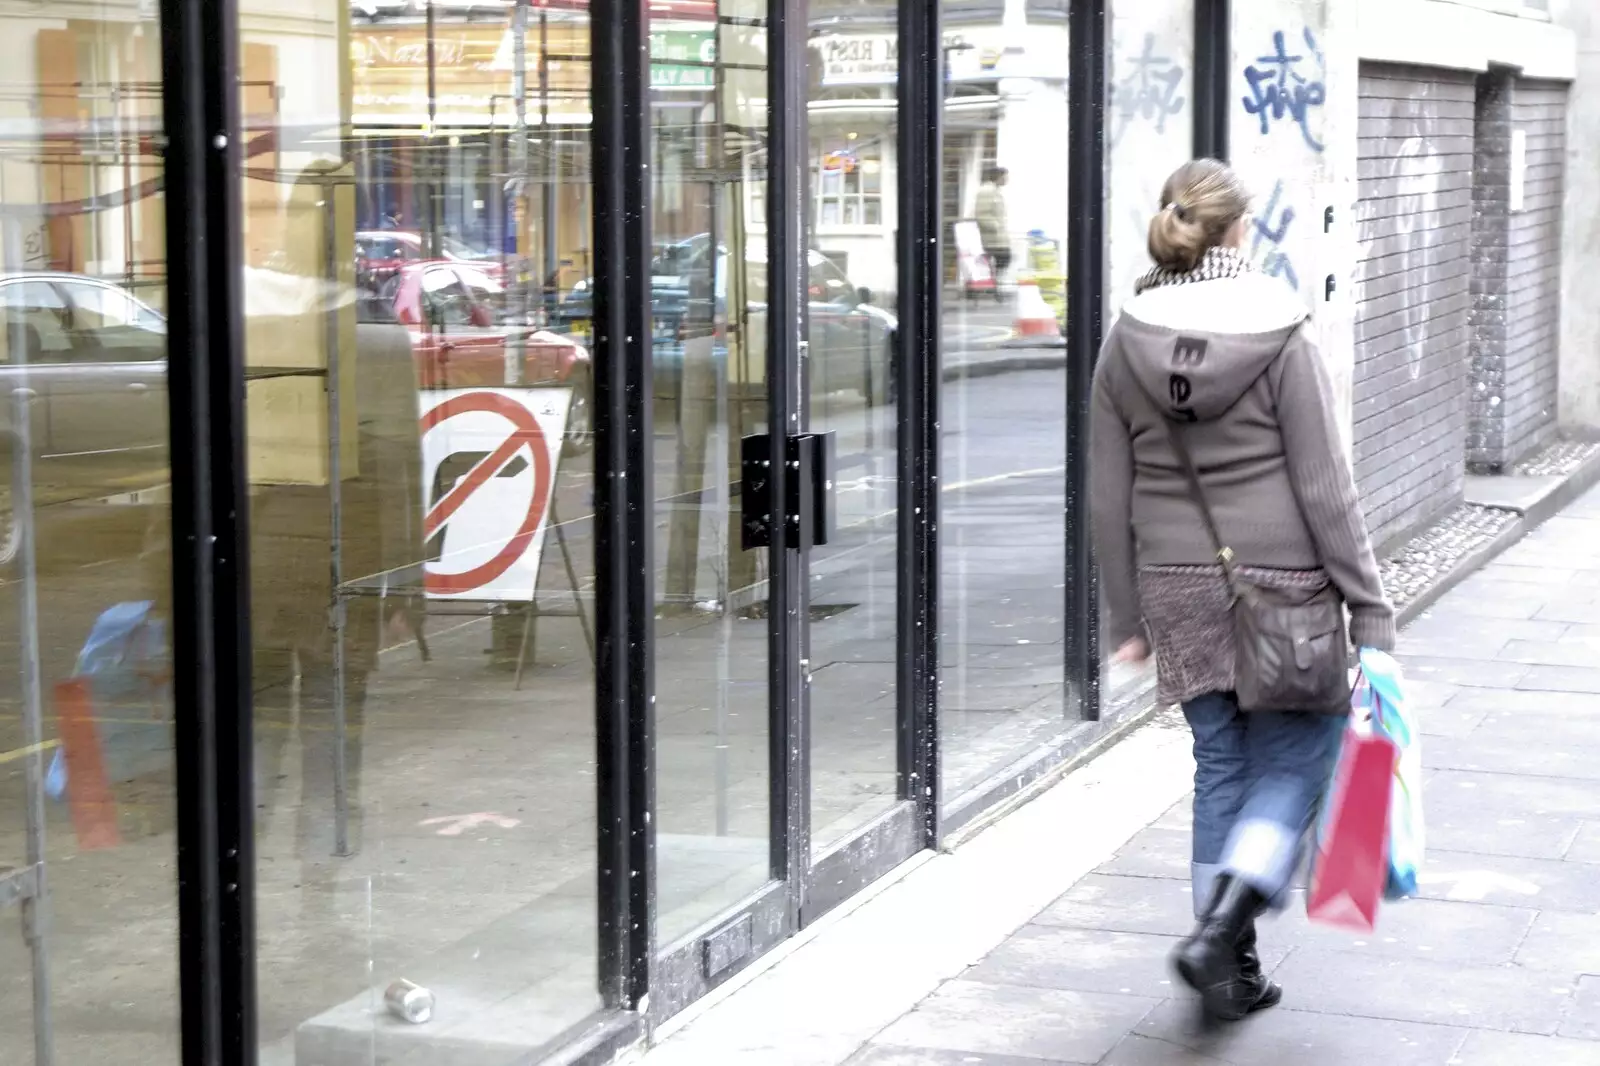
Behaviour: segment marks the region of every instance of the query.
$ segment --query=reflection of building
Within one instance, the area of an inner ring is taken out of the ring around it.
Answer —
[[[1036,4],[1007,15],[997,4],[950,5],[945,15],[944,214],[948,224],[972,216],[981,175],[988,166],[1008,166],[1014,174],[1008,193],[1013,244],[1019,252],[1029,230],[1041,229],[1058,241],[1062,236],[1061,185],[1047,176],[1066,173],[1066,76],[1059,57],[1065,53],[1065,5]],[[878,23],[863,17],[836,20],[813,16],[810,57],[812,93],[808,108],[814,237],[817,247],[848,268],[851,276],[876,289],[892,293],[895,283],[893,239],[896,225],[895,88],[898,72],[897,34],[892,11]],[[954,242],[946,240],[947,276],[953,276]]]
[[[520,51],[512,24],[502,9],[439,13],[433,20],[414,14],[355,16],[349,37],[359,229],[393,228],[421,233],[425,243],[446,237],[487,253],[528,256],[541,278],[557,274],[564,289],[588,274],[590,267],[586,226],[589,165],[589,47],[587,14],[570,9],[542,7],[526,22]],[[524,142],[519,146],[516,95],[519,73],[527,86]]]
[[[0,54],[7,80],[0,88],[0,188],[9,207],[7,240],[17,242],[19,260],[29,266],[110,276],[141,289],[146,301],[161,307],[165,241],[161,223],[158,147],[161,107],[159,38],[129,9],[103,4],[93,19],[47,17],[7,18]]]

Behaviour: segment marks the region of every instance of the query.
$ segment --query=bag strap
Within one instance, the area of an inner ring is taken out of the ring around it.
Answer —
[[[1236,558],[1232,549],[1226,544],[1211,508],[1197,467],[1178,424],[1168,417],[1162,404],[1136,373],[1130,373],[1137,386],[1150,402],[1157,418],[1164,428],[1171,447],[1179,462],[1189,487],[1191,497],[1200,510],[1205,527],[1230,590],[1236,599],[1240,596],[1240,587],[1236,573]],[[1301,330],[1303,321],[1292,329],[1272,362],[1279,360]]]
[[[1165,428],[1169,442],[1178,459],[1188,484],[1191,497],[1200,510],[1205,527],[1230,589],[1237,597],[1238,591],[1234,565],[1235,555],[1222,536],[1203,486],[1200,475],[1178,424],[1166,416],[1157,403],[1157,416]]]

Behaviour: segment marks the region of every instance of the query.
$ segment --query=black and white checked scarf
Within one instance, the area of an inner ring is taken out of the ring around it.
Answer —
[[[1181,271],[1159,267],[1152,268],[1135,283],[1135,295],[1159,286],[1194,283],[1236,277],[1251,270],[1251,266],[1237,249],[1215,246],[1205,252],[1200,262],[1190,271]]]

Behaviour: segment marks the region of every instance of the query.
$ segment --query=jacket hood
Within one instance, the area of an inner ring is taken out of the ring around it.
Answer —
[[[1122,347],[1130,370],[1147,392],[1158,399],[1167,417],[1189,421],[1212,421],[1229,411],[1278,357],[1294,330],[1310,316],[1296,292],[1281,280],[1251,271],[1231,278],[1155,287],[1129,300],[1122,308]]]

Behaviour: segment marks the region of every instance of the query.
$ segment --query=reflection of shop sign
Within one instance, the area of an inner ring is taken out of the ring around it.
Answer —
[[[822,82],[825,86],[895,84],[898,76],[898,40],[894,34],[837,34],[815,38],[810,42],[821,54]],[[975,41],[971,32],[951,32],[944,35],[946,72],[952,81],[994,78],[999,72],[1002,54],[996,32],[978,28]]]
[[[824,154],[821,161],[821,168],[824,172],[831,173],[841,172],[846,173],[853,173],[856,169],[857,161],[853,153],[841,151],[835,151]]]
[[[426,68],[430,59],[426,38],[418,39],[414,34],[400,39],[391,34],[352,35],[350,42],[352,64],[359,67],[389,66]],[[435,68],[453,68],[465,66],[486,70],[491,69],[499,36],[471,42],[463,35],[435,34],[433,57]],[[473,53],[477,53],[476,60],[468,60]]]
[[[898,79],[898,40],[894,34],[876,35],[834,35],[817,38],[814,42],[821,52],[824,85],[892,84]]]
[[[716,38],[713,31],[665,31],[650,34],[651,88],[658,90],[689,90],[712,89],[715,85]]]

